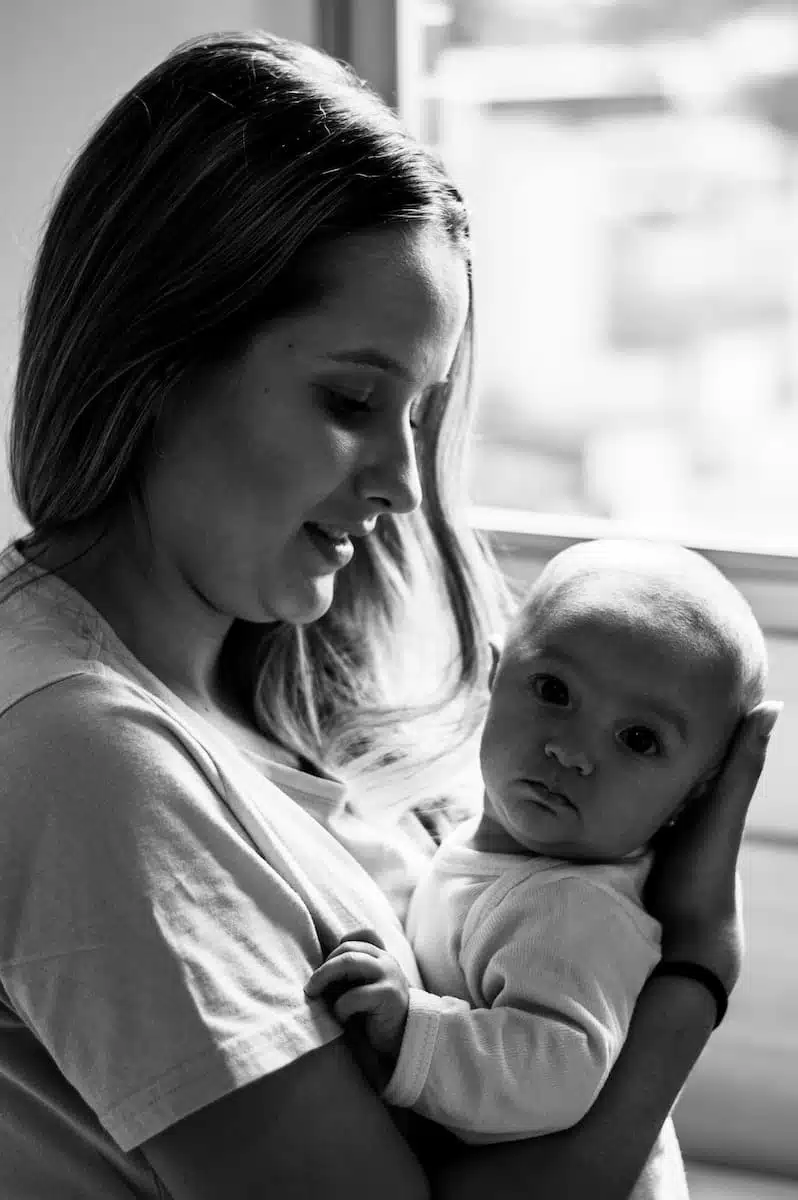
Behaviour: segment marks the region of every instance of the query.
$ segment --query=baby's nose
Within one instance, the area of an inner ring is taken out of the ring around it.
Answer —
[[[584,777],[589,776],[594,771],[594,766],[584,753],[570,750],[554,742],[547,742],[544,746],[544,753],[547,757],[555,760],[564,768],[577,770],[580,775]]]

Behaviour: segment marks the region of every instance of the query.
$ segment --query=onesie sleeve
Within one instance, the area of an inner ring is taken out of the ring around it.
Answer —
[[[319,1002],[308,1002],[302,987],[323,957],[310,912],[288,883],[263,859],[224,804],[211,760],[200,762],[138,689],[87,674],[52,684],[18,702],[0,721],[0,980],[13,1007],[118,1145],[128,1151],[207,1103],[285,1065],[339,1035],[340,1029]]]
[[[461,963],[471,996],[481,1000],[475,1008],[455,998],[412,994],[403,1046],[385,1097],[446,1125],[467,1142],[509,1140],[561,1130],[577,1123],[592,1105],[623,1044],[636,998],[658,957],[657,947],[608,891],[577,878],[566,877],[544,885],[520,883],[466,933],[461,950]]]

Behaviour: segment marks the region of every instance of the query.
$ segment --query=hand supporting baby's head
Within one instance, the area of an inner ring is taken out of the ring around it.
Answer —
[[[482,832],[497,843],[563,858],[613,860],[639,849],[693,797],[699,796],[717,772],[740,718],[762,700],[766,679],[766,655],[763,635],[745,599],[707,560],[680,547],[632,541],[600,541],[575,545],[554,558],[542,572],[513,623],[495,671],[481,754],[486,795]]]

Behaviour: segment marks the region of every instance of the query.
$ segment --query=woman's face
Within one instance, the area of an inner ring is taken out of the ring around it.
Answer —
[[[409,513],[421,500],[412,426],[417,408],[450,371],[467,316],[468,288],[464,258],[437,229],[423,227],[354,235],[328,248],[320,263],[325,286],[320,301],[308,309],[269,323],[237,358],[196,375],[165,424],[145,485],[151,530],[158,559],[166,562],[218,613],[255,622],[277,619],[300,624],[319,618],[331,604],[336,573],[352,558],[352,538],[368,535],[383,512]]]

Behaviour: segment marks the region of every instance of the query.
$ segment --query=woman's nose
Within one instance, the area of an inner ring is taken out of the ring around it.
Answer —
[[[553,741],[549,741],[544,746],[544,753],[546,757],[555,760],[564,768],[577,770],[580,775],[584,777],[591,775],[594,770],[594,765],[583,752],[571,750]]]
[[[422,499],[422,490],[414,438],[409,428],[383,438],[374,449],[360,475],[360,491],[363,498],[389,511],[400,513],[408,513],[418,508]]]

